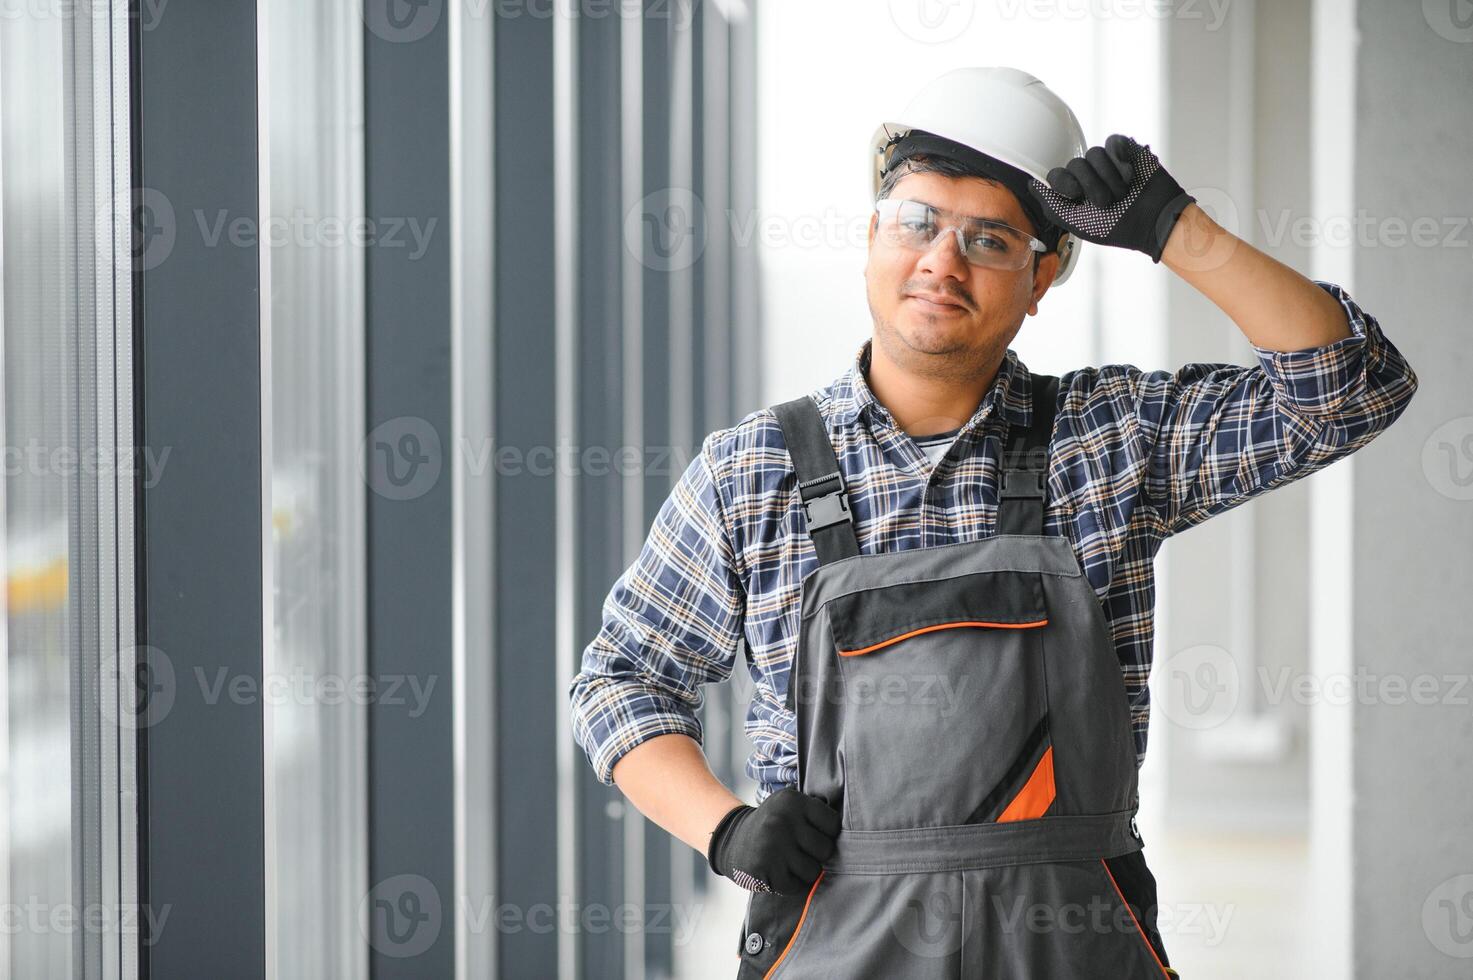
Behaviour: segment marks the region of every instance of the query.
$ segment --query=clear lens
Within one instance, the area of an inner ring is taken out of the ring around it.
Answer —
[[[887,198],[877,202],[876,210],[879,216],[878,235],[891,246],[923,251],[932,247],[941,233],[960,235],[958,245],[970,264],[981,267],[1013,271],[1023,268],[1031,261],[1032,253],[1046,248],[1038,240],[1016,228],[986,219],[969,217],[939,210],[921,202]]]

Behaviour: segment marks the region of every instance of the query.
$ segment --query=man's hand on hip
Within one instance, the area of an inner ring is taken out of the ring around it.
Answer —
[[[758,808],[743,804],[730,810],[714,828],[707,856],[712,870],[751,891],[773,891],[784,894],[801,893],[818,877],[822,862],[832,855],[841,822],[840,814],[820,799],[790,787],[771,794]]]

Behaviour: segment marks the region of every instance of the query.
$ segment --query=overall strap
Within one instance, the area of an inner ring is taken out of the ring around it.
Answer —
[[[1030,425],[1026,430],[1015,426],[1009,431],[1000,473],[999,502],[997,534],[1044,534],[1044,515],[1047,491],[1046,482],[1049,442],[1054,422],[1059,377],[1033,374],[1032,379],[1032,412]]]
[[[851,511],[838,461],[816,403],[807,395],[773,406],[798,478],[807,529],[821,565],[860,554]]]

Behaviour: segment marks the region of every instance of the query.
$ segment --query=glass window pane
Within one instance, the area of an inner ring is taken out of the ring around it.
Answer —
[[[71,975],[71,936],[65,929],[30,927],[71,905],[71,771],[69,685],[69,482],[63,467],[46,465],[53,451],[67,445],[73,396],[67,370],[74,278],[65,218],[68,133],[65,128],[65,21],[57,16],[6,16],[0,35],[0,242],[3,349],[3,404],[0,408],[7,464],[0,485],[4,526],[0,546],[6,582],[0,638],[0,903],[10,912],[0,935],[0,975],[23,977]]]
[[[273,630],[266,669],[280,695],[267,698],[274,836],[274,910],[274,958],[278,976],[366,977],[366,939],[358,929],[358,908],[366,889],[366,711],[361,680],[366,674],[363,601],[364,487],[356,466],[363,410],[362,123],[363,119],[359,8],[346,0],[312,3],[266,0],[261,96],[266,109],[264,179],[269,190],[269,214],[260,239],[270,305],[270,437]]]

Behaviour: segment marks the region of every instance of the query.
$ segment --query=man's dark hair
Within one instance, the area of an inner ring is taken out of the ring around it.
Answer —
[[[976,177],[996,186],[1007,187],[1002,182],[961,162],[948,157],[928,154],[914,154],[905,158],[882,176],[876,200],[888,198],[901,178],[910,173],[934,173],[947,177]],[[1034,227],[1030,230],[1033,235],[1048,244],[1047,230]],[[1033,269],[1036,274],[1040,259],[1047,253],[1033,252]],[[1029,225],[1034,225],[1030,218]]]

